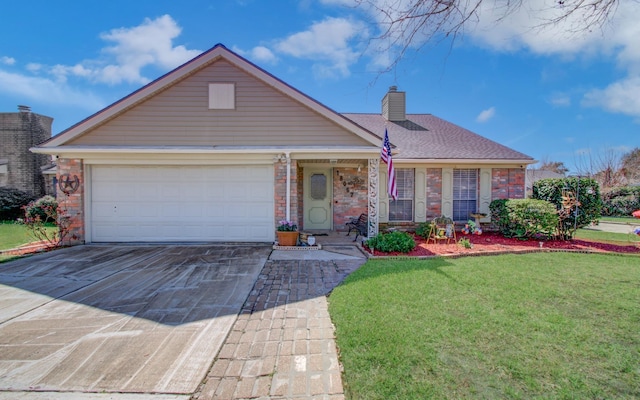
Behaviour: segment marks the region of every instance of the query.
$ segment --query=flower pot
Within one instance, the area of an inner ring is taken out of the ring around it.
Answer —
[[[296,231],[276,231],[278,239],[278,244],[281,246],[295,246],[297,243],[299,233]]]

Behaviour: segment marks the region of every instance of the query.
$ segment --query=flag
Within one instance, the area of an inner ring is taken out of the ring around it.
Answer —
[[[392,158],[390,142],[389,141],[387,129],[385,127],[385,134],[382,147],[381,154],[381,158],[387,165],[388,185],[388,189],[387,191],[390,197],[394,200],[396,200],[398,196],[397,192],[395,171],[394,168]]]

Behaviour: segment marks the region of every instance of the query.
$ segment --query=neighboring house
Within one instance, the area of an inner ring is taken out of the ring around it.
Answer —
[[[552,179],[565,178],[565,175],[554,171],[545,170],[537,169],[526,169],[525,182],[526,197],[530,197],[532,194],[533,184],[537,181],[544,179]]]
[[[41,168],[51,161],[47,155],[31,153],[29,149],[45,141],[51,137],[52,118],[34,113],[26,106],[18,106],[19,112],[9,113],[0,113],[0,187],[9,187],[19,189],[37,197],[43,196],[47,192],[45,179]]]
[[[75,242],[235,241],[272,242],[279,219],[292,220],[304,230],[344,230],[347,219],[366,212],[370,219],[369,234],[376,233],[381,223],[415,224],[445,213],[466,221],[468,212],[487,211],[492,198],[524,197],[524,170],[534,159],[430,115],[409,115],[404,117],[404,93],[391,90],[385,97],[383,114],[338,114],[219,44],[215,47],[56,136],[32,151],[57,156],[58,176],[66,190],[57,194],[69,217]],[[393,144],[401,199],[389,202],[386,192],[386,166],[380,162],[380,149],[386,123]]]

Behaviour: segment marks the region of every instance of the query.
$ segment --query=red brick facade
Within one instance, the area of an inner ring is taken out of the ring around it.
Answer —
[[[492,181],[491,185],[492,191],[492,200],[501,199],[509,199],[524,198],[525,194],[525,170],[520,168],[494,168],[492,171]]]
[[[347,230],[345,224],[351,218],[356,218],[363,213],[367,213],[368,209],[368,172],[367,168],[361,168],[360,172],[354,167],[344,167],[337,166],[333,171],[333,222],[334,230],[339,231]]]
[[[427,220],[430,220],[441,215],[442,213],[442,168],[428,168],[426,173],[427,179],[427,186],[426,201],[427,205],[426,216]]]
[[[58,203],[63,215],[69,218],[69,230],[63,241],[63,245],[68,245],[81,244],[85,242],[85,232],[84,221],[85,215],[84,208],[85,186],[83,162],[78,159],[65,159],[61,158],[57,160],[58,171],[57,169],[57,176],[58,182],[62,181],[60,177],[74,179],[77,177],[79,181],[79,185],[75,191],[65,194],[62,190],[58,190],[57,195]]]

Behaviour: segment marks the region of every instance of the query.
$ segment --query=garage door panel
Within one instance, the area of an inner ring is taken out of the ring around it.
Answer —
[[[139,242],[178,241],[247,241],[264,242],[274,240],[273,166],[93,166],[91,170],[91,222],[92,242],[124,241]]]

